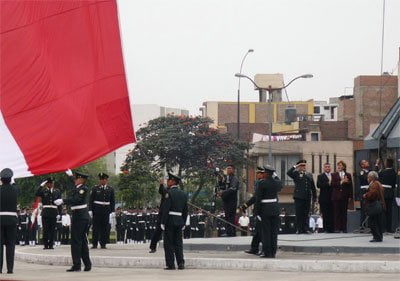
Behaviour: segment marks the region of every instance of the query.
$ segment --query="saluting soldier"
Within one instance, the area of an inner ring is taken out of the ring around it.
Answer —
[[[157,244],[161,238],[162,233],[163,231],[160,226],[161,222],[162,210],[165,199],[165,196],[167,192],[167,190],[164,185],[164,180],[160,178],[159,185],[159,191],[158,191],[161,196],[160,208],[159,209],[158,215],[156,217],[156,223],[152,238],[151,239],[150,245],[150,249],[149,253],[154,253],[156,252]]]
[[[280,223],[280,212],[278,194],[282,188],[282,183],[277,177],[273,177],[275,170],[269,166],[265,166],[265,179],[259,183],[256,193],[256,199],[254,212],[261,224],[262,232],[262,244],[263,252],[259,257],[268,258],[275,258],[277,247],[277,239]]]
[[[386,208],[384,215],[385,219],[385,224],[383,228],[388,232],[391,233],[393,232],[392,224],[393,208],[394,194],[394,190],[396,186],[396,172],[393,167],[393,159],[388,158],[386,161],[385,169],[379,172],[379,179],[384,189],[384,197]]]
[[[44,250],[53,249],[55,235],[56,225],[57,218],[59,218],[62,210],[62,206],[55,206],[54,201],[61,198],[61,193],[59,189],[54,188],[54,178],[50,177],[40,184],[40,186],[36,192],[35,196],[40,197],[42,204],[42,214],[43,238]]]
[[[88,210],[89,192],[88,188],[85,184],[88,177],[89,176],[82,173],[76,172],[74,178],[71,170],[67,170],[66,173],[74,184],[71,191],[71,196],[65,200],[61,199],[57,199],[54,203],[57,205],[65,204],[70,205],[72,212],[71,237],[71,249],[73,265],[67,272],[81,271],[81,258],[84,264],[84,271],[91,271],[91,261],[89,255],[88,241],[87,234],[90,219]]]
[[[90,195],[89,206],[89,210],[91,210],[93,217],[92,223],[93,227],[92,240],[92,249],[96,249],[99,242],[102,249],[106,249],[107,240],[107,236],[109,225],[110,215],[115,209],[115,200],[114,189],[108,185],[108,180],[109,176],[104,173],[98,173],[99,181],[99,185],[93,187],[92,191]]]
[[[366,217],[365,210],[365,202],[364,195],[368,190],[369,186],[368,179],[368,174],[370,171],[369,167],[369,163],[368,161],[363,159],[364,160],[359,161],[360,171],[357,176],[358,180],[358,184],[356,187],[356,194],[357,198],[360,202],[360,209],[361,207],[360,216],[360,225],[363,223]]]
[[[260,221],[256,219],[253,224],[252,223],[254,229],[251,243],[251,247],[250,249],[245,251],[245,253],[258,255],[259,253],[259,246],[261,242],[261,225]],[[248,208],[253,205],[256,201],[256,193],[258,186],[263,179],[264,181],[265,173],[265,169],[261,167],[257,167],[256,174],[256,181],[254,185],[254,193],[252,197],[245,203],[241,206],[242,211],[245,212],[247,208]]]
[[[308,230],[309,216],[311,201],[311,197],[314,204],[316,200],[316,190],[314,181],[311,173],[306,172],[306,160],[300,160],[286,174],[293,179],[295,184],[295,188],[293,196],[295,202],[295,206],[297,234],[310,233]]]
[[[178,269],[183,270],[184,268],[183,244],[182,233],[182,229],[184,228],[188,213],[188,204],[187,206],[188,197],[186,193],[179,189],[178,185],[180,181],[179,177],[171,173],[168,173],[169,177],[167,182],[168,192],[164,194],[165,201],[162,207],[161,225],[160,226],[163,231],[164,229],[164,246],[166,265],[166,270],[175,270],[175,265],[174,261],[176,258]]]
[[[8,168],[4,168],[0,173],[0,179],[2,183],[0,187],[0,273],[2,273],[3,263],[3,244],[6,248],[6,252],[7,274],[13,274],[14,262],[15,246],[17,231],[17,223],[18,219],[17,214],[17,204],[18,190],[16,186],[11,184],[11,180],[13,175],[13,171]]]

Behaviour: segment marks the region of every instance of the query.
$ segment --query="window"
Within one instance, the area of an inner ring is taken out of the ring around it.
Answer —
[[[322,172],[322,155],[319,155],[319,174],[323,173]]]
[[[276,173],[281,180],[283,185],[294,185],[294,184],[293,180],[289,177],[286,174],[288,170],[294,166],[300,160],[300,156],[298,155],[273,155],[272,164],[276,171]],[[262,156],[263,164],[264,165],[268,164],[268,155],[263,157]]]
[[[324,110],[329,110],[331,108],[328,106],[324,106]]]
[[[319,133],[311,133],[311,141],[319,141]]]
[[[314,154],[312,154],[312,173],[315,173],[315,165]]]
[[[331,119],[335,119],[335,111],[336,107],[331,107],[331,113],[330,111]]]
[[[314,112],[315,114],[319,114],[320,112],[320,107],[318,106],[314,106]]]

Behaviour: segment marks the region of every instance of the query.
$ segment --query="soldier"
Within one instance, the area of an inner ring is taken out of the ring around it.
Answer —
[[[360,202],[360,209],[361,207],[360,216],[360,226],[364,222],[366,217],[365,210],[365,200],[363,196],[367,191],[369,186],[368,181],[368,174],[370,171],[369,166],[369,162],[366,160],[362,160],[358,163],[361,169],[357,176],[358,180],[358,183],[356,191],[357,198]]]
[[[119,206],[116,210],[116,231],[117,235],[116,240],[117,240],[117,244],[122,244],[124,243],[125,231],[125,216],[121,210],[121,209]]]
[[[320,210],[323,218],[324,232],[329,233],[334,233],[333,216],[333,206],[331,196],[332,198],[332,189],[331,182],[332,184],[331,165],[328,163],[324,163],[324,173],[318,174],[317,182],[317,186],[320,190],[319,198]]]
[[[382,169],[379,173],[379,179],[384,189],[384,197],[386,208],[384,215],[385,220],[385,224],[383,228],[386,232],[393,233],[392,222],[393,211],[394,191],[396,184],[396,173],[393,167],[393,159],[387,159],[386,162],[385,169]]]
[[[110,213],[114,212],[115,208],[115,197],[113,188],[107,184],[109,176],[104,173],[98,173],[99,181],[99,185],[93,187],[92,191],[90,195],[89,206],[89,210],[91,210],[93,217],[92,249],[96,249],[100,241],[101,249],[106,249],[107,239],[107,235],[109,224]]]
[[[3,244],[6,248],[6,252],[7,274],[13,274],[14,262],[15,246],[17,231],[17,223],[18,219],[17,214],[17,202],[18,192],[17,187],[11,184],[11,180],[13,175],[13,171],[8,168],[4,168],[0,173],[0,179],[2,183],[0,187],[0,273],[2,273],[3,263]]]
[[[28,229],[29,219],[28,215],[26,211],[26,208],[22,208],[18,218],[19,220],[20,234],[19,239],[19,243],[21,246],[25,246],[25,243],[27,239],[28,235]]]
[[[73,265],[67,272],[81,271],[81,258],[84,264],[84,271],[91,271],[91,261],[89,255],[88,241],[87,234],[90,219],[88,209],[89,193],[88,188],[85,184],[88,177],[89,176],[75,171],[75,177],[74,179],[71,169],[66,172],[74,184],[71,188],[72,193],[70,197],[64,200],[60,199],[55,200],[55,205],[60,205],[64,203],[71,206],[72,214],[71,237],[71,249]]]
[[[235,174],[235,167],[232,165],[227,165],[227,175],[224,177],[219,177],[219,185],[221,186],[221,190],[218,194],[221,198],[223,202],[223,206],[225,214],[225,219],[231,224],[226,224],[227,236],[231,237],[236,236],[236,232],[234,226],[231,226],[235,224],[235,217],[237,205],[239,185],[239,181]]]
[[[306,160],[300,160],[286,174],[293,179],[295,184],[295,190],[293,196],[295,202],[295,206],[297,234],[310,233],[308,230],[309,215],[311,202],[311,197],[314,204],[316,200],[316,190],[312,174],[306,172]]]
[[[161,220],[161,215],[162,217],[161,211],[163,207],[163,204],[165,200],[165,195],[167,191],[167,190],[164,185],[164,180],[160,178],[159,185],[159,194],[161,195],[161,199],[159,211],[157,218],[156,228],[155,228],[150,244],[150,249],[149,253],[155,253],[156,251],[158,241],[161,239],[162,231],[160,224]]]
[[[166,270],[174,270],[175,268],[174,260],[176,259],[178,267],[178,269],[183,270],[184,268],[183,244],[182,233],[183,228],[184,228],[188,213],[188,204],[187,206],[188,197],[186,193],[178,188],[180,180],[178,176],[168,173],[169,177],[167,182],[168,192],[164,194],[165,201],[163,204],[161,214],[161,228],[164,232],[164,247],[166,263]]]
[[[138,243],[143,243],[145,240],[145,232],[146,224],[145,217],[143,214],[143,210],[141,207],[138,211],[137,218],[137,235],[136,239]]]
[[[43,234],[43,238],[44,250],[53,249],[55,235],[56,225],[57,218],[59,218],[61,213],[61,206],[55,206],[54,201],[61,198],[61,193],[59,189],[54,188],[54,178],[50,177],[40,184],[40,186],[36,192],[35,196],[40,197],[42,204],[42,210],[41,217],[42,215]]]
[[[271,166],[266,166],[265,169],[266,175],[264,180],[260,182],[256,192],[256,199],[254,211],[259,221],[261,221],[262,235],[262,244],[263,252],[259,257],[266,258],[275,258],[277,247],[277,239],[280,223],[280,212],[278,194],[282,188],[282,182],[278,179],[272,177],[275,171]]]
[[[245,252],[249,254],[256,254],[254,255],[260,254],[259,251],[259,246],[261,242],[261,225],[260,221],[256,219],[257,220],[253,220],[253,224],[254,228],[253,235],[251,243],[251,247],[250,250],[246,250]],[[261,167],[257,167],[256,174],[256,181],[254,185],[254,193],[252,197],[244,204],[241,207],[242,211],[245,212],[247,208],[251,206],[255,203],[256,199],[256,191],[259,184],[263,179],[264,181],[265,173],[265,169]]]

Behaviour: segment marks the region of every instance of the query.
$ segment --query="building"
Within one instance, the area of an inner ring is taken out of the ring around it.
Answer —
[[[329,99],[329,103],[325,101],[315,101],[314,104],[314,115],[317,119],[318,117],[323,118],[324,121],[337,121],[338,119],[338,106],[339,98],[335,97],[336,98],[331,98]]]
[[[154,104],[138,104],[136,105],[131,105],[132,110],[135,133],[141,128],[147,125],[147,122],[153,119],[164,116],[171,115],[183,115],[188,116],[190,111],[183,109],[165,107]],[[128,153],[134,148],[134,144],[129,144],[114,151],[106,155],[105,157],[107,169],[108,171],[116,174],[120,173],[120,168],[125,160]]]

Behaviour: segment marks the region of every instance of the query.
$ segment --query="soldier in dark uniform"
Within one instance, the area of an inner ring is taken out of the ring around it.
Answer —
[[[287,175],[293,179],[295,184],[295,190],[293,196],[295,202],[296,224],[298,234],[306,233],[310,233],[308,230],[310,206],[312,197],[313,203],[316,201],[316,190],[312,174],[306,172],[306,160],[299,160],[297,164],[288,171]]]
[[[317,182],[317,186],[320,190],[319,198],[320,210],[322,215],[324,232],[329,233],[334,233],[333,216],[333,206],[331,196],[332,198],[332,188],[331,184],[332,180],[331,169],[331,165],[328,163],[324,163],[324,173],[318,175]]]
[[[277,247],[277,239],[280,223],[280,212],[278,194],[282,188],[282,183],[277,177],[273,178],[274,170],[272,167],[268,166],[264,168],[266,173],[265,179],[259,183],[256,193],[256,199],[254,211],[259,221],[261,221],[262,235],[262,244],[263,252],[259,257],[268,258],[275,258]]]
[[[116,210],[116,231],[117,235],[116,240],[117,240],[117,244],[122,244],[124,243],[125,231],[125,216],[121,210],[121,209],[119,206]]]
[[[12,275],[14,267],[14,262],[15,246],[17,231],[17,202],[18,192],[17,187],[11,184],[11,180],[13,175],[13,171],[8,168],[4,168],[0,173],[0,179],[2,183],[0,187],[0,273],[2,273],[3,263],[3,244],[6,249],[6,253],[7,273]]]
[[[95,186],[92,190],[90,196],[89,204],[89,208],[92,212],[93,218],[92,223],[93,227],[92,240],[92,249],[96,249],[99,241],[102,249],[106,249],[107,240],[107,236],[109,224],[110,213],[114,212],[115,208],[115,197],[113,188],[107,184],[109,176],[104,173],[98,173],[99,181],[99,185]]]
[[[253,224],[254,228],[253,235],[251,243],[251,247],[250,250],[246,250],[245,252],[249,254],[256,254],[254,255],[260,254],[259,251],[259,246],[261,242],[261,223],[260,221],[256,219],[257,220],[253,220]],[[261,167],[257,167],[256,174],[256,181],[254,185],[254,193],[252,197],[244,204],[241,207],[242,211],[245,212],[247,208],[253,205],[256,201],[256,193],[258,186],[263,179],[264,181],[265,175],[265,169]]]
[[[384,197],[386,208],[384,215],[385,221],[384,219],[385,224],[383,228],[388,232],[391,233],[393,232],[392,222],[393,216],[393,211],[394,191],[396,184],[396,172],[393,167],[393,159],[387,159],[386,162],[385,169],[382,169],[379,173],[379,179],[384,189]]]
[[[57,199],[54,203],[59,206],[64,203],[71,206],[72,213],[71,236],[71,249],[73,265],[67,272],[81,271],[81,258],[84,264],[84,271],[91,271],[91,261],[89,255],[88,241],[87,234],[90,219],[88,211],[89,192],[88,188],[85,184],[88,176],[82,173],[75,172],[75,178],[74,178],[71,170],[66,171],[66,172],[74,184],[71,188],[71,196],[65,200],[61,199]]]
[[[165,195],[167,191],[167,190],[164,185],[164,180],[160,178],[159,194],[161,195],[161,199],[159,211],[157,218],[157,221],[150,244],[150,249],[149,253],[155,253],[156,251],[158,241],[161,239],[162,234],[162,230],[160,225],[161,223],[162,210],[165,199]]]
[[[358,163],[361,169],[357,176],[358,180],[358,184],[356,187],[356,194],[357,198],[356,199],[360,201],[360,209],[361,207],[360,214],[360,226],[364,222],[366,217],[365,210],[365,200],[363,196],[368,190],[369,185],[368,180],[368,174],[370,171],[369,166],[369,162],[366,160],[362,160]]]
[[[136,239],[138,243],[142,243],[145,242],[145,231],[146,225],[145,216],[143,213],[143,209],[141,208],[138,209],[137,220],[137,230]]]
[[[236,236],[236,232],[234,226],[231,226],[235,224],[235,218],[237,205],[239,185],[239,181],[234,173],[236,168],[232,165],[227,165],[227,175],[224,177],[219,177],[219,185],[221,190],[218,195],[220,196],[223,202],[223,206],[225,214],[225,219],[231,224],[226,224],[227,236],[231,237]]]
[[[61,198],[61,193],[58,189],[54,188],[54,179],[51,177],[46,179],[40,186],[35,195],[36,196],[41,198],[42,206],[42,214],[43,238],[44,250],[53,249],[54,242],[57,217],[61,216],[62,207],[54,205],[54,201]]]
[[[27,212],[26,213],[27,209],[26,208],[22,208],[22,209],[18,216],[20,230],[19,243],[21,246],[25,246],[26,241],[28,236],[28,230],[29,218]]]
[[[188,206],[187,204],[188,198],[187,194],[178,187],[180,180],[178,176],[168,173],[169,177],[167,182],[168,192],[164,194],[165,201],[163,204],[161,214],[161,229],[164,230],[164,247],[166,263],[166,270],[171,270],[175,269],[175,265],[174,260],[176,259],[178,267],[180,270],[184,269],[183,243],[182,234],[182,230],[185,226],[188,213]]]

